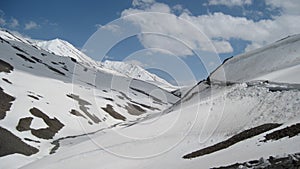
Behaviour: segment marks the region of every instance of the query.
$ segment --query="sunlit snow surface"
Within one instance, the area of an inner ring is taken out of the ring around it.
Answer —
[[[0,126],[7,129],[26,143],[39,149],[38,153],[28,156],[17,154],[8,155],[0,158],[0,168],[103,168],[179,168],[207,168],[230,165],[239,162],[243,162],[264,157],[282,155],[300,152],[300,136],[285,137],[278,140],[263,142],[266,134],[300,122],[300,104],[299,79],[298,75],[300,59],[298,48],[300,41],[300,36],[294,36],[278,42],[263,49],[237,57],[228,61],[210,76],[210,82],[205,81],[193,87],[180,98],[150,83],[131,79],[114,71],[110,71],[100,66],[83,63],[75,63],[68,57],[61,57],[33,47],[35,44],[24,43],[12,38],[9,44],[1,41],[0,48],[1,59],[13,65],[14,69],[11,73],[0,72],[1,77],[9,80],[12,84],[1,80],[1,88],[7,93],[16,98],[4,119],[0,120]],[[44,121],[32,115],[29,111],[32,107],[36,107],[52,118],[56,118],[65,125],[53,138],[48,140],[36,137],[29,131],[18,132],[16,126],[21,118],[32,117],[31,128],[46,128]],[[247,139],[219,151],[192,159],[183,159],[184,155],[215,144],[225,140],[243,131],[267,123],[283,124],[279,127]],[[11,45],[17,46],[25,51],[28,58],[32,56],[41,59],[42,63],[31,63],[15,55],[19,52]],[[116,119],[113,115],[106,112],[108,105],[112,106],[114,111],[127,120]],[[49,155],[55,144],[50,144],[59,138],[59,147],[53,154]],[[79,111],[83,116],[74,115],[70,113],[72,109]],[[224,81],[221,69],[224,69],[228,80]],[[54,72],[49,66],[61,71],[64,75]],[[42,96],[37,100],[27,95]],[[138,106],[133,110],[129,103]],[[39,143],[25,140],[26,137]],[[137,108],[141,115],[135,115]],[[93,117],[97,117],[101,122],[96,121]],[[64,64],[68,70],[63,69]],[[238,83],[225,83],[229,81]],[[84,110],[88,111],[89,115]]]

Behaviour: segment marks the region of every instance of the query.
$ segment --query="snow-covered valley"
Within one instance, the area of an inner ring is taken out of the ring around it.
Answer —
[[[294,35],[263,48],[231,58],[218,68],[205,80],[193,86],[180,97],[171,91],[179,89],[170,85],[164,80],[138,67],[122,63],[99,63],[90,59],[67,42],[56,40],[50,42],[30,41],[1,30],[0,49],[1,100],[0,119],[0,168],[14,169],[51,168],[149,168],[196,168],[208,168],[228,166],[238,163],[247,167],[246,161],[257,160],[260,166],[272,166],[268,156],[277,158],[291,156],[299,168],[300,136],[300,79],[298,74],[300,59],[300,35]]]

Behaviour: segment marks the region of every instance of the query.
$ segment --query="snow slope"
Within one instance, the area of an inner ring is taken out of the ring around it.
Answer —
[[[191,169],[219,167],[272,156],[284,156],[300,152],[300,138],[299,129],[300,119],[300,85],[294,79],[298,69],[297,64],[298,36],[292,36],[267,47],[250,53],[232,58],[213,72],[208,81],[200,82],[185,93],[180,100],[171,93],[152,84],[99,70],[80,63],[76,63],[69,58],[57,56],[35,48],[29,44],[13,41],[1,40],[0,47],[1,60],[0,64],[1,88],[5,93],[15,97],[10,106],[5,102],[9,109],[5,113],[5,117],[0,120],[0,126],[19,138],[28,145],[38,148],[38,152],[27,156],[21,153],[0,156],[0,168],[17,168],[28,169],[43,168],[47,169],[66,168],[106,168],[110,169],[143,168],[166,168],[179,169],[186,168]],[[64,126],[50,139],[40,138],[41,129],[52,126],[48,118],[53,121],[59,120]],[[221,68],[226,70],[226,75],[231,83],[223,83]],[[49,118],[32,111],[33,106],[46,114]],[[268,62],[263,58],[270,58],[274,56],[268,67],[261,67]],[[273,135],[277,132],[276,139],[266,140],[268,134]],[[284,59],[275,54],[283,51],[285,55]],[[269,81],[262,81],[259,77],[273,78]],[[28,126],[27,122],[31,117],[32,121]],[[275,81],[277,77],[281,83]],[[286,81],[283,77],[289,77]]]
[[[51,53],[53,52],[56,55],[62,56],[71,57],[75,59],[79,62],[85,63],[90,65],[91,66],[97,66],[98,64],[93,60],[80,51],[71,44],[69,42],[59,39],[56,39],[48,41],[43,41],[35,40],[34,43],[42,49],[43,49]]]
[[[55,152],[55,140],[67,137],[74,137],[101,130],[105,130],[111,128],[120,128],[126,126],[129,122],[133,123],[137,120],[159,112],[174,104],[179,98],[171,93],[149,83],[115,74],[103,70],[77,61],[72,58],[59,56],[38,48],[33,44],[27,43],[17,40],[7,40],[0,37],[0,69],[1,105],[0,132],[1,136],[0,159],[0,168],[18,168],[25,164]],[[11,148],[7,150],[5,147],[17,147],[17,143],[25,152],[21,152],[17,149]],[[9,100],[6,98],[14,98]]]
[[[108,72],[112,72],[114,74],[122,75],[128,77],[141,80],[144,81],[154,84],[164,89],[169,91],[173,91],[180,88],[174,86],[170,84],[166,81],[155,75],[150,73],[144,69],[139,66],[132,64],[124,62],[112,61],[105,61],[104,63],[96,62],[77,49],[72,45],[66,41],[58,39],[53,39],[55,40],[45,41],[35,41],[35,44],[41,48],[51,53],[52,52],[57,55],[62,56],[69,56],[76,59],[76,60],[80,62],[85,63],[91,66],[97,67],[104,71]]]
[[[68,42],[60,39],[57,39],[46,41],[29,39],[16,34],[6,30],[0,29],[0,36],[4,39],[16,41],[28,44],[34,46],[34,47],[48,52],[56,55],[74,58],[77,61],[83,64],[105,72],[109,73],[141,80],[154,84],[164,89],[170,91],[174,91],[180,88],[172,85],[163,79],[147,71],[139,66],[123,62],[111,61],[107,61],[103,63],[94,61],[89,57]]]
[[[144,81],[154,84],[166,90],[170,91],[174,91],[180,88],[178,86],[174,86],[170,84],[165,80],[149,72],[137,65],[130,63],[124,62],[112,61],[106,60],[106,61],[102,63],[103,67],[107,69],[113,70],[132,78],[138,79]]]
[[[213,81],[246,82],[244,81],[259,80],[268,80],[276,82],[299,83],[299,77],[296,72],[300,71],[299,67],[300,61],[300,34],[291,36],[278,41],[265,47],[252,51],[240,55],[229,59],[217,69],[210,75],[210,79]]]
[[[90,141],[79,142],[75,145],[69,146],[68,142],[76,142],[77,139],[64,140],[64,144],[68,145],[63,148],[54,155],[35,162],[24,167],[25,168],[36,168],[40,166],[47,168],[83,168],[87,165],[91,168],[98,168],[100,164],[104,168],[189,168],[209,168],[228,165],[260,158],[295,153],[300,151],[300,136],[298,135],[290,138],[286,137],[274,141],[262,142],[267,134],[284,128],[300,122],[300,98],[299,86],[287,87],[290,84],[282,84],[254,81],[256,82],[240,83],[229,85],[221,83],[212,83],[213,81],[203,81],[194,87],[178,102],[163,113],[153,114],[140,122],[127,128],[117,130],[123,135],[117,135],[113,132],[101,133],[96,133],[89,136],[92,141],[98,144],[91,144]],[[182,158],[189,153],[216,144],[229,138],[245,130],[269,123],[283,124],[281,126],[270,130],[257,135],[221,150],[206,155],[191,159]],[[274,47],[262,51],[266,57],[273,54]],[[244,63],[243,57],[241,61],[238,60],[230,66],[240,67],[240,63]],[[292,51],[297,49],[296,45],[286,46]],[[265,72],[265,70],[254,70],[258,72]],[[287,51],[286,56],[288,57],[290,53]],[[246,70],[252,68],[244,67]],[[295,54],[291,51],[291,55]]]
[[[191,105],[186,101],[180,109],[176,108],[171,112],[160,117],[159,120],[153,121],[154,117],[136,124],[130,127],[117,130],[122,134],[116,134],[115,132],[97,133],[90,135],[86,141],[79,140],[79,138],[64,140],[64,146],[55,154],[42,159],[23,167],[24,169],[31,168],[37,168],[41,166],[48,169],[57,168],[84,168],[88,165],[91,168],[97,168],[100,166],[104,168],[170,168],[177,169],[187,168],[191,169],[204,168],[208,168],[232,164],[264,157],[288,154],[300,151],[299,140],[300,142],[300,136],[296,136],[292,138],[284,138],[277,141],[261,142],[267,134],[298,122],[300,122],[300,116],[299,112],[300,108],[299,99],[300,95],[300,91],[290,91],[272,92],[266,87],[249,86],[245,84],[239,84],[224,88],[220,86],[211,86],[212,89],[219,90],[218,94]],[[284,125],[279,127],[245,140],[225,149],[196,158],[190,159],[184,159],[183,156],[196,150],[210,146],[228,138],[242,131],[266,123],[279,123]],[[196,95],[192,98],[196,100]],[[75,143],[70,146],[70,142]]]

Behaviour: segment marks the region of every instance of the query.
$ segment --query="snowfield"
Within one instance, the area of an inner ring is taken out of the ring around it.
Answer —
[[[218,81],[241,82],[250,81],[255,79],[260,80],[269,80],[274,82],[299,83],[299,78],[296,73],[299,72],[300,56],[299,58],[300,48],[299,50],[300,40],[299,42],[300,35],[298,34],[278,41],[272,44],[262,48],[243,54],[237,56],[232,58],[227,61],[217,69],[210,75],[210,79]]]
[[[238,163],[244,166],[255,159],[259,165],[265,167],[272,165],[272,158],[290,157],[295,167],[299,161],[298,154],[300,150],[300,78],[296,75],[299,71],[300,55],[299,49],[300,35],[292,36],[258,50],[234,57],[228,60],[212,73],[207,80],[200,82],[183,93],[181,97],[173,92],[177,88],[137,66],[119,62],[98,63],[89,59],[66,42],[59,40],[48,42],[31,42],[5,31],[0,31],[0,73],[1,77],[0,142],[0,168],[14,169],[18,168],[27,169],[43,168],[47,169],[66,168],[105,168],[109,169],[142,168],[185,168],[192,169],[228,166]]]

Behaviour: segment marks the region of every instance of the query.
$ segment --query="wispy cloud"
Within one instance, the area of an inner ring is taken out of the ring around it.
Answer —
[[[4,14],[5,16],[4,10],[3,12],[0,8],[0,26],[2,26],[6,25],[6,20],[4,18]]]
[[[11,18],[11,20],[9,24],[9,27],[14,28],[15,28],[19,26],[19,21],[15,18]]]
[[[0,16],[0,26],[5,26],[6,24],[6,20]]]
[[[189,47],[192,49],[201,49],[201,37],[197,37],[195,30],[189,29],[186,25],[178,23],[182,18],[192,24],[209,38],[214,45],[218,53],[229,53],[233,51],[233,48],[230,43],[230,39],[240,39],[250,43],[244,50],[254,49],[275,41],[286,36],[293,34],[300,33],[300,26],[299,22],[300,18],[300,1],[298,0],[283,1],[279,0],[265,0],[268,10],[277,9],[279,8],[281,12],[280,15],[273,16],[269,18],[257,18],[255,21],[241,16],[235,16],[219,12],[200,15],[194,15],[184,10],[181,5],[175,8],[177,12],[181,10],[181,13],[174,13],[174,9],[167,4],[150,1],[142,1],[134,2],[135,6],[131,8],[127,9],[122,12],[122,16],[131,15],[131,22],[140,28],[142,32],[159,32],[166,35],[172,35],[181,40],[188,42]],[[147,35],[143,35],[138,38],[145,48],[158,47],[165,48],[178,55],[186,56],[192,54],[190,50],[184,49],[182,48],[182,44],[175,42],[174,39],[168,39],[163,36]],[[252,5],[252,0],[212,0],[208,2],[211,5],[225,5],[229,6],[240,5]],[[144,13],[142,12],[157,12],[169,14],[170,17],[158,17],[155,15],[148,15],[144,18],[130,14]]]
[[[41,26],[39,25],[35,22],[33,21],[31,21],[25,24],[25,28],[23,29],[28,30],[37,29]]]
[[[139,6],[140,7],[145,7],[149,5],[151,5],[155,3],[155,0],[133,0],[132,3],[133,6],[135,7]]]
[[[103,30],[112,31],[110,32],[116,33],[120,31],[121,31],[121,29],[119,25],[112,24],[101,26],[103,25],[98,24],[94,25],[99,29],[101,28]]]
[[[252,0],[209,0],[208,5],[222,5],[230,7],[235,6],[251,5],[252,4]]]

